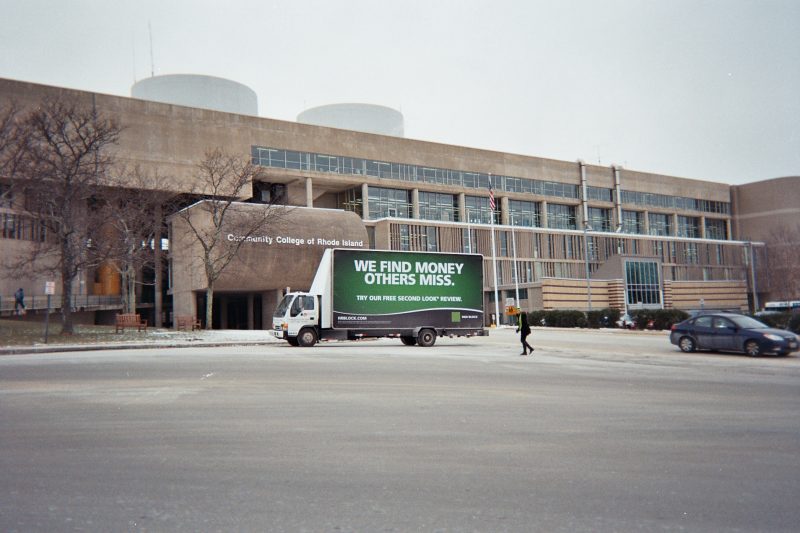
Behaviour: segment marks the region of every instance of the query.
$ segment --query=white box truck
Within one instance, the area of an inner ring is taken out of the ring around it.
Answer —
[[[356,339],[368,337],[399,337],[405,345],[433,346],[438,336],[476,336],[489,335],[484,326],[483,299],[483,257],[477,254],[390,251],[355,249],[326,249],[324,253],[309,292],[288,292],[277,307],[273,317],[273,334],[295,346],[312,346],[320,339]]]

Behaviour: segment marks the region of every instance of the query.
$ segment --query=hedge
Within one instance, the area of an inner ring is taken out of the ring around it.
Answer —
[[[753,317],[771,327],[781,329],[789,330],[797,334],[800,334],[800,313],[794,312],[783,312],[781,313],[771,314]]]
[[[608,308],[586,312],[575,310],[528,311],[528,322],[533,326],[560,327],[569,328],[588,328],[617,327],[616,323],[620,318],[621,314],[620,310]],[[654,329],[661,330],[670,329],[672,325],[689,317],[688,313],[678,310],[638,310],[630,313],[632,318],[636,321],[638,329]]]
[[[689,314],[681,310],[675,309],[657,309],[653,310],[645,309],[643,310],[634,310],[629,313],[634,320],[638,329],[668,330],[675,324],[689,318]]]

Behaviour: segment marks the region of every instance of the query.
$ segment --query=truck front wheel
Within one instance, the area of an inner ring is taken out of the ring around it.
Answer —
[[[436,340],[436,332],[431,329],[424,329],[419,332],[417,338],[417,342],[420,346],[425,347],[429,347],[433,346]]]
[[[286,339],[289,344],[294,347],[300,346],[299,345],[299,343],[297,337],[287,337]]]
[[[297,338],[299,345],[303,347],[312,347],[316,343],[318,339],[317,334],[315,330],[311,328],[303,328],[300,332]]]

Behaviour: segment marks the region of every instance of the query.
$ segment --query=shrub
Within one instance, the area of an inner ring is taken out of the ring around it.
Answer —
[[[593,328],[616,327],[616,322],[620,319],[620,310],[607,308],[600,310],[593,310],[586,313],[586,318],[588,323],[588,327]]]
[[[583,312],[575,310],[554,310],[548,312],[545,318],[548,326],[557,327],[563,327],[567,328],[574,327],[586,327],[587,323],[585,314]]]
[[[772,313],[754,317],[756,319],[773,328],[784,329],[791,329],[790,322],[792,318],[792,314],[788,312],[782,312],[780,313]]]
[[[547,312],[542,310],[534,311],[528,312],[528,323],[532,326],[543,326],[548,325],[546,320],[546,316]]]
[[[670,329],[672,325],[688,318],[688,313],[675,309],[657,309],[655,310],[645,309],[643,310],[636,310],[630,312],[631,317],[635,320],[637,329],[648,329],[663,330]]]
[[[587,327],[588,322],[585,315],[582,311],[572,310],[552,310],[550,311],[535,311],[528,313],[528,317],[530,325],[535,325],[551,327],[563,327],[567,328],[576,327]]]
[[[794,312],[789,320],[787,325],[787,329],[788,329],[796,334],[800,334],[800,312]]]

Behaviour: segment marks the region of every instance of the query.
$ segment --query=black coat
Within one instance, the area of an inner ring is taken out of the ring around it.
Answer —
[[[526,313],[521,313],[520,318],[520,324],[518,329],[520,333],[521,339],[525,339],[531,332],[531,329],[528,322]]]

